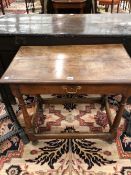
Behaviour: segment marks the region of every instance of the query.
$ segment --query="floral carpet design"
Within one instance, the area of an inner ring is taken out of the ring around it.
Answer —
[[[3,142],[1,148],[1,155],[4,155],[8,160],[8,164],[2,156],[0,157],[0,161],[3,160],[3,166],[0,171],[0,175],[122,175],[131,175],[131,143],[130,138],[125,135],[127,134],[123,132],[124,126],[124,118],[121,123],[116,141],[111,144],[107,143],[106,141],[94,139],[64,139],[40,140],[37,145],[32,145],[32,142],[24,146],[18,136],[13,137],[8,141]],[[63,105],[44,105],[44,110],[45,122],[40,124],[40,131],[56,133],[63,132],[85,132],[83,131],[95,132],[108,131],[109,127],[107,118],[105,112],[100,110],[100,104],[89,105],[91,104],[76,104],[71,106]],[[17,111],[18,119],[24,127],[23,117],[19,109]],[[115,114],[116,106],[111,105],[111,111],[114,116]],[[32,107],[26,101],[28,108],[28,112],[32,113]],[[33,102],[33,98],[28,98],[28,100]],[[10,127],[14,125],[9,124]],[[15,151],[17,153],[15,156]],[[14,154],[12,157],[12,152]]]
[[[9,139],[8,139],[2,143],[0,143],[0,169],[2,168],[5,163],[10,161],[13,158],[21,157],[23,152],[24,146],[23,142],[21,140],[17,134],[16,136],[14,136]]]
[[[116,143],[118,150],[118,151],[120,158],[131,158],[131,137],[128,137],[125,132],[124,132],[120,130],[119,129],[117,133],[118,135],[116,141],[117,145]]]
[[[22,158],[14,159],[11,160],[10,163],[6,164],[5,165],[1,172],[1,175],[39,175],[118,175],[122,174],[127,175],[131,172],[130,168],[131,160],[129,159],[119,159],[117,151],[115,142],[111,146],[106,142],[98,140],[85,140],[87,139],[81,140],[76,139],[74,140],[68,140],[62,139],[64,140],[53,140],[39,141],[38,145],[35,146],[30,143],[24,147],[24,152]]]
[[[5,162],[9,162],[14,156],[14,158],[19,157],[22,155],[24,146],[23,143],[20,138],[18,134],[17,134],[13,136],[0,143],[0,168],[1,170]],[[15,125],[9,117],[7,113],[6,114],[5,105],[2,103],[0,103],[0,137],[7,135],[10,131],[15,131],[16,129]]]
[[[83,160],[87,166],[87,170],[92,169],[92,168],[95,164],[99,166],[116,163],[116,161],[110,160],[105,159],[99,152],[103,149],[95,147],[95,143],[85,139],[80,140],[78,139],[66,139],[62,140],[53,140],[45,143],[48,145],[42,148],[38,148],[44,153],[42,153],[37,157],[34,159],[30,159],[25,161],[28,162],[33,162],[37,164],[41,163],[40,164],[42,165],[47,162],[51,169],[54,169],[54,163],[56,163],[57,162],[59,158],[61,158],[63,154],[74,154],[79,156],[79,158]],[[71,161],[72,169],[73,167],[73,160],[68,160]],[[68,167],[66,168],[69,168],[69,164]]]

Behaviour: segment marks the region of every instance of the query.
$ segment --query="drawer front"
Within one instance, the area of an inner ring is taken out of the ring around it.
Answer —
[[[48,85],[44,85],[34,84],[35,85],[29,84],[25,84],[23,85],[13,85],[11,86],[14,93],[16,92],[19,87],[21,93],[24,94],[58,94],[84,94],[82,93],[89,94],[123,94],[127,95],[126,93],[128,92],[129,86],[130,85],[122,85],[116,84],[117,85],[112,85],[104,84],[106,85],[100,84],[88,84],[80,85],[82,84],[76,85],[56,85],[52,84]]]

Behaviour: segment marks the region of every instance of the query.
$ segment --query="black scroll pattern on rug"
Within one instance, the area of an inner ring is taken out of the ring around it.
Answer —
[[[40,155],[33,159],[29,159],[25,161],[27,162],[34,163],[42,165],[45,163],[49,163],[48,164],[51,169],[54,169],[54,163],[55,163],[61,158],[63,154],[68,154],[66,153],[73,154],[77,154],[79,157],[81,159],[86,163],[87,167],[88,170],[92,168],[95,165],[101,166],[103,165],[116,163],[117,162],[113,160],[109,160],[105,158],[99,152],[103,149],[95,147],[95,144],[97,143],[84,139],[80,139],[82,140],[76,139],[65,139],[61,140],[57,139],[47,142],[46,141],[47,146],[40,148],[39,148],[42,152]]]
[[[121,171],[119,172],[123,175],[128,175],[129,174],[130,175],[131,173],[131,167],[122,167]]]
[[[55,98],[66,98],[70,99],[74,98],[78,99],[79,98],[85,98],[89,95],[85,94],[61,94],[63,95],[59,94],[54,94],[52,95],[57,97]],[[69,112],[74,109],[76,109],[76,105],[77,106],[75,103],[69,102],[71,103],[65,103],[63,104],[65,109],[69,111]]]
[[[20,175],[22,171],[21,167],[17,165],[11,165],[6,171],[7,174],[10,175]]]

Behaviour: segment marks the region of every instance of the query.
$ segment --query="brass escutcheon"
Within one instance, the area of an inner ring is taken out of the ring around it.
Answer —
[[[80,86],[72,87],[69,89],[69,87],[63,86],[63,90],[67,91],[66,92],[66,93],[71,94],[76,94],[78,91],[79,90],[83,87]]]

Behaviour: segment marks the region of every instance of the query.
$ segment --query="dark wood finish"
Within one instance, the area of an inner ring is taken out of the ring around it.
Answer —
[[[84,10],[84,13],[90,14],[91,13],[97,13],[97,0],[86,0],[86,4],[85,2],[86,6]],[[48,0],[47,3],[47,12],[48,14],[52,14],[55,13],[55,9],[54,11],[52,0]],[[59,13],[63,13],[61,14],[67,13],[71,13],[70,9],[61,10],[63,9],[59,10]],[[42,8],[41,13],[44,13],[44,0],[41,0],[41,4]],[[73,11],[71,12],[73,13],[79,13],[79,10],[77,9]],[[71,6],[71,3],[70,4]]]
[[[79,35],[85,37],[85,39],[90,36],[98,37],[103,36],[117,37],[124,38],[125,36],[129,37],[131,35],[130,26],[130,14],[81,14],[83,15],[76,14],[72,15],[68,14],[56,14],[51,15],[49,14],[33,14],[27,15],[22,14],[24,15],[19,15],[1,16],[0,19],[0,35],[4,35],[5,34],[10,37],[15,36],[14,40],[17,43],[13,43],[18,45],[22,43],[27,44],[27,42],[26,38],[28,35],[39,36],[43,36],[49,37],[50,34],[52,37],[57,35],[57,37],[63,36],[64,37],[70,35],[75,36]],[[57,25],[61,22],[61,26]],[[38,25],[36,26],[38,27],[34,27],[34,24]]]
[[[18,98],[23,112],[26,128],[26,130],[30,138],[38,138],[33,136],[32,117],[28,113],[25,106],[22,94],[34,94],[38,96],[38,94],[53,94],[51,93],[60,94],[104,94],[104,96],[110,94],[120,93],[123,97],[117,114],[116,115],[115,120],[111,123],[109,108],[106,101],[106,107],[107,115],[109,115],[110,133],[103,133],[99,134],[99,138],[111,139],[116,137],[116,132],[119,125],[124,108],[127,99],[131,94],[131,60],[124,48],[121,44],[108,44],[106,45],[78,45],[56,46],[22,46],[14,58],[9,67],[2,77],[0,83],[10,84],[14,93]],[[73,136],[67,133],[60,136],[56,135],[54,138],[76,138],[77,134]],[[82,138],[88,137],[87,133],[78,134],[78,139],[81,135]],[[93,134],[89,134],[89,138],[94,135]],[[53,134],[49,138],[53,138]],[[96,138],[96,133],[93,137]],[[42,139],[42,136],[37,137]],[[44,136],[45,139],[49,136]]]
[[[58,13],[59,8],[60,9],[64,9],[62,10],[67,9],[76,9],[80,10],[80,13],[84,13],[84,12],[86,5],[86,0],[60,0],[62,1],[58,0],[52,0],[53,7],[55,11],[55,13]]]

